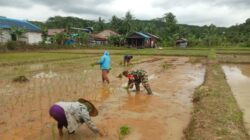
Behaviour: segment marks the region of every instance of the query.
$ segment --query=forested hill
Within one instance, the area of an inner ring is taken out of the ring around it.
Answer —
[[[163,17],[150,20],[141,20],[137,19],[128,11],[125,16],[121,18],[113,15],[110,21],[106,21],[100,17],[99,17],[97,21],[83,19],[75,17],[63,17],[59,16],[51,17],[44,23],[35,21],[31,21],[35,24],[39,26],[43,29],[45,34],[47,29],[52,28],[65,28],[76,27],[80,28],[93,27],[95,32],[101,31],[105,29],[111,29],[125,36],[135,31],[140,31],[149,32],[157,35],[161,37],[164,46],[173,45],[176,38],[188,38],[190,46],[233,46],[237,45],[246,46],[250,46],[250,19],[247,19],[246,22],[239,25],[235,25],[227,28],[223,27],[216,27],[215,25],[195,26],[194,25],[178,24],[175,16],[171,13],[166,13]]]

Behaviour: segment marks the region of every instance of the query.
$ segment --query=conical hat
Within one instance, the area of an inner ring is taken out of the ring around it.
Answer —
[[[93,117],[97,116],[98,115],[98,111],[94,105],[89,101],[85,99],[81,98],[79,98],[78,101],[79,102],[87,106],[88,108],[89,109],[90,109],[89,115]]]

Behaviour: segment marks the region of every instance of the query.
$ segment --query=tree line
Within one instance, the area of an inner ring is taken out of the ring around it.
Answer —
[[[226,28],[227,27],[217,27],[213,24],[209,25],[199,26],[180,24],[178,22],[175,15],[170,12],[165,14],[161,17],[150,20],[140,20],[135,18],[130,12],[126,12],[125,17],[118,17],[115,15],[112,16],[110,21],[106,21],[100,17],[96,21],[92,20],[88,20],[75,17],[63,17],[59,16],[51,17],[45,22],[31,21],[33,23],[41,27],[43,31],[44,36],[46,36],[47,30],[51,28],[61,28],[70,29],[70,27],[84,28],[89,27],[93,27],[95,32],[99,32],[105,29],[110,29],[119,33],[123,39],[127,36],[133,32],[138,31],[148,32],[156,35],[160,37],[162,46],[174,46],[176,39],[181,38],[186,38],[190,47],[218,47],[237,46],[241,46],[250,47],[250,18],[245,21],[244,23]]]

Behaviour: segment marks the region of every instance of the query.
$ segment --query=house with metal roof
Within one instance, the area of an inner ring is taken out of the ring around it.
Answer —
[[[11,29],[14,28],[21,28],[25,30],[25,31],[24,35],[20,38],[20,41],[23,41],[29,44],[36,44],[42,41],[42,33],[41,29],[37,26],[29,22],[24,20],[20,20],[3,17],[0,17],[0,43],[5,43],[9,41],[16,41],[17,39],[17,37],[13,34],[11,33]]]
[[[184,38],[180,38],[176,40],[176,47],[183,48],[187,48],[188,44],[188,40]]]
[[[127,37],[127,42],[128,46],[132,47],[141,48],[152,48],[156,47],[156,43],[160,38],[157,36],[149,33],[139,32],[135,32],[131,34]]]

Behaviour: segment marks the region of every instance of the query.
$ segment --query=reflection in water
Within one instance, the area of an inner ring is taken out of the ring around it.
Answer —
[[[145,94],[144,94],[139,91],[133,92],[129,92],[131,91],[127,90],[128,96],[125,101],[124,105],[120,108],[135,112],[142,112],[147,109],[148,105],[151,105],[149,104],[151,97],[152,99],[152,96]]]
[[[238,103],[244,114],[244,119],[249,135],[250,133],[250,107],[249,109],[250,104],[249,100],[250,100],[250,78],[241,71],[250,71],[250,66],[242,65],[238,65],[230,66],[224,65],[226,66],[222,66],[223,69],[226,75],[227,80]]]
[[[103,101],[107,99],[110,95],[110,90],[108,85],[103,85],[100,92],[100,101]]]

